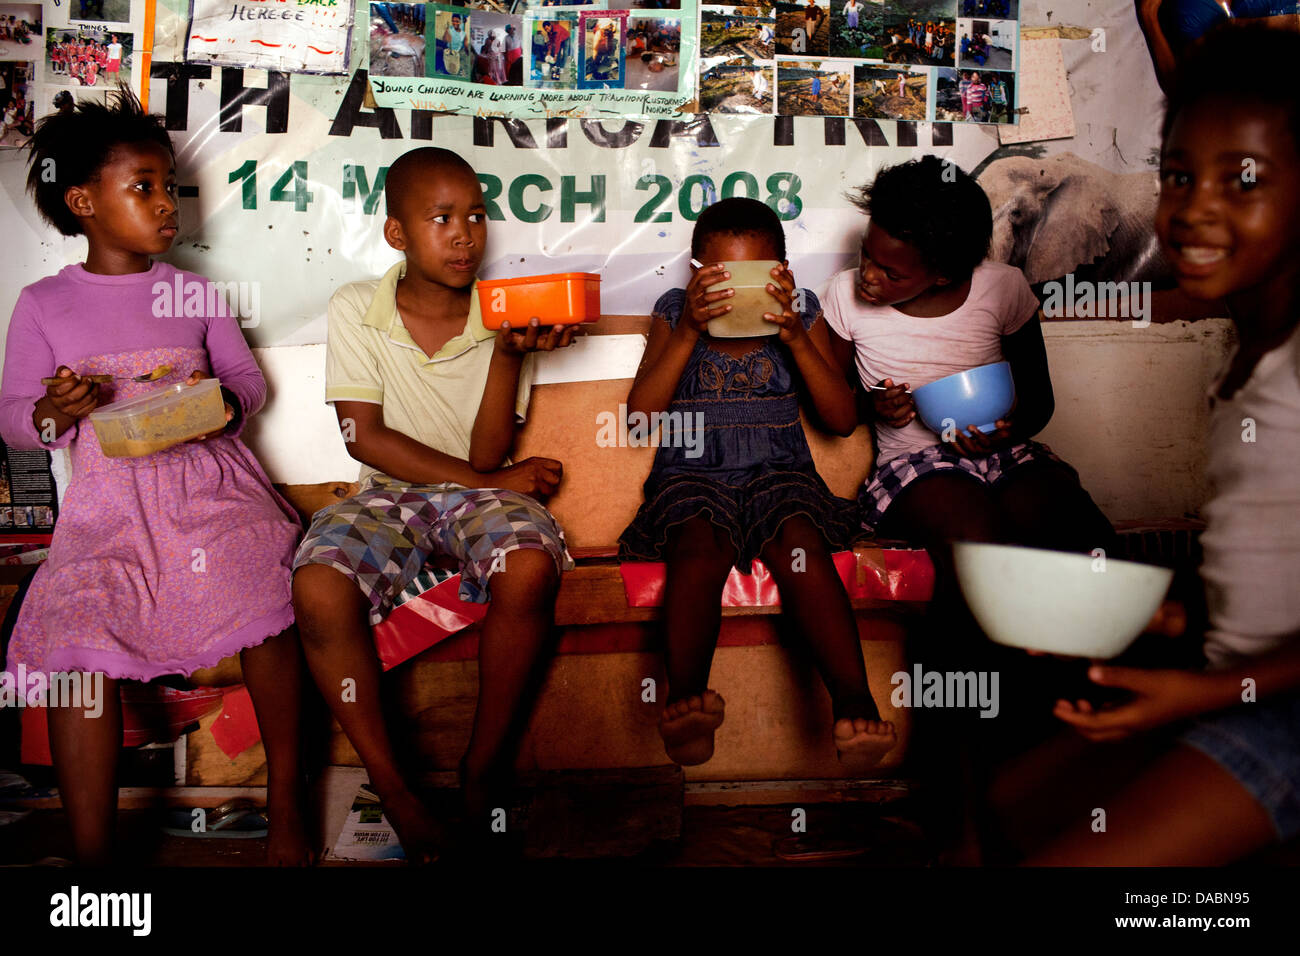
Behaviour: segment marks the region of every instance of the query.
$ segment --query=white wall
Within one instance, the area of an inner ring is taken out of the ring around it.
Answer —
[[[1076,467],[1096,501],[1112,520],[1148,517],[1172,517],[1196,510],[1205,498],[1202,439],[1206,423],[1205,391],[1224,359],[1230,340],[1231,324],[1223,319],[1135,328],[1128,323],[1108,321],[1054,323],[1044,326],[1057,403],[1055,417],[1041,438]],[[332,410],[323,403],[324,346],[293,346],[254,350],[271,386],[267,408],[251,422],[246,437],[273,481],[299,484],[355,479],[359,466],[345,453]],[[538,382],[632,377],[641,354],[641,336],[604,335],[583,339],[580,350],[543,357]]]
[[[1226,319],[1154,325],[1141,331],[1124,322],[1106,321],[1060,323],[1044,327],[1056,398],[1056,414],[1040,438],[1078,469],[1085,485],[1111,520],[1154,517],[1176,517],[1197,510],[1207,497],[1204,469],[1204,438],[1208,421],[1206,391],[1222,367],[1233,339],[1232,324]]]

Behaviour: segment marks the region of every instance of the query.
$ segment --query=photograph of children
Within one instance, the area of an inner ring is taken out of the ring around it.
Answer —
[[[577,80],[576,59],[577,16],[575,12],[557,12],[552,19],[531,19],[524,21],[530,35],[529,46],[528,87],[560,89],[575,89]]]
[[[864,57],[870,56],[879,57],[878,37],[881,31],[883,4],[875,0],[830,0],[830,52],[833,56]]]
[[[1015,122],[1015,91],[1016,73],[984,71],[977,74],[972,70],[972,84],[968,89],[968,104],[971,108],[971,121],[998,124],[1010,124]],[[974,82],[977,75],[979,82]]]
[[[436,75],[469,80],[474,59],[469,44],[471,14],[463,8],[440,5],[429,5],[435,14],[427,26],[429,33],[426,37],[426,50],[431,36],[436,53],[432,74],[426,69],[426,75]]]
[[[853,117],[899,120],[922,121],[926,120],[929,69],[920,68],[895,67],[875,65],[859,65],[854,68]]]
[[[579,75],[579,88],[586,89],[598,88],[613,89],[623,89],[625,79],[624,64],[626,41],[626,14],[603,11],[579,11],[581,41],[580,45],[581,55]]]
[[[781,115],[806,115],[849,116],[852,83],[852,64],[841,61],[782,61],[777,62],[777,113]]]
[[[935,121],[964,121],[990,123],[1014,121],[1015,95],[1015,74],[943,68],[937,71]]]
[[[130,19],[130,0],[69,0],[68,20],[73,21],[90,21],[120,23],[127,23]]]
[[[959,0],[958,7],[958,17],[981,17],[1001,19],[1019,19],[1019,0]]]
[[[0,61],[0,147],[19,147],[25,144],[33,131],[35,118],[33,101],[35,78],[35,61]]]
[[[751,63],[733,61],[703,69],[700,75],[699,106],[702,111],[710,113],[763,114],[769,115],[773,112],[774,100],[772,89],[774,66],[770,63]]]
[[[424,77],[426,39],[425,4],[371,2],[370,7],[369,74],[373,76],[402,77]]]
[[[682,20],[632,15],[627,22],[627,50],[625,62],[626,76],[624,88],[665,92],[677,91]]]
[[[756,60],[771,60],[775,51],[775,18],[761,15],[757,7],[741,6],[736,7],[721,6],[701,8],[700,57],[702,61],[724,61],[738,56]]]
[[[0,60],[39,59],[39,54],[42,18],[42,7],[37,4],[23,4],[21,5],[0,5]]]
[[[473,80],[478,83],[500,86],[523,86],[522,45],[518,38],[523,32],[523,17],[494,12],[481,12],[473,14],[473,22],[470,32],[470,44],[473,55]]]
[[[829,50],[830,25],[829,10],[830,0],[806,0],[800,3],[776,3],[776,53],[789,55],[827,54]]]
[[[953,0],[886,0],[883,9],[882,26],[873,29],[873,45],[878,51],[869,51],[864,55],[894,63],[904,63],[920,65],[953,65],[956,28]]]
[[[1013,20],[969,20],[963,19],[958,21],[958,35],[959,53],[957,64],[958,68],[985,68],[997,70],[1012,70],[1016,69],[1015,54],[1017,45],[1018,23]]]
[[[63,85],[115,87],[119,79],[129,80],[132,66],[133,38],[130,34],[113,32],[103,27],[83,25],[75,28],[47,30],[45,55],[46,63],[45,81]]]

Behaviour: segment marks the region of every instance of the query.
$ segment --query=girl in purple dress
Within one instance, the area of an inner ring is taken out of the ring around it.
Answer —
[[[19,295],[9,327],[0,400],[0,434],[13,446],[31,449],[70,448],[73,470],[47,560],[35,574],[18,616],[6,664],[9,671],[70,674],[101,688],[98,707],[50,706],[48,717],[52,753],[78,861],[99,865],[110,860],[116,812],[115,768],[123,732],[118,681],[195,674],[239,653],[267,752],[271,863],[307,863],[311,856],[302,825],[299,729],[301,656],[293,625],[290,565],[299,532],[298,521],[236,434],[265,400],[265,383],[234,318],[205,279],[149,258],[168,251],[178,230],[173,149],[160,117],[147,114],[125,89],[111,107],[87,101],[43,120],[32,141],[28,187],[42,216],[64,235],[86,235],[88,259],[27,287]],[[228,421],[223,429],[142,457],[110,458],[103,454],[87,416],[100,405],[213,375],[220,379]],[[126,380],[164,365],[175,371],[147,385]],[[109,385],[89,376],[115,376]]]

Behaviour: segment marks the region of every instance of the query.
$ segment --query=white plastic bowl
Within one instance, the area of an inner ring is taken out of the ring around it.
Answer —
[[[1141,633],[1161,605],[1174,575],[1170,569],[1107,558],[1103,562],[1089,555],[994,544],[958,542],[954,545],[956,573],[964,596],[978,623],[992,640],[1001,644],[1062,655],[1107,659],[1122,653]]]

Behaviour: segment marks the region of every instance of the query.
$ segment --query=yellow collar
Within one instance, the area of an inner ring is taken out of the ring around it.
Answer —
[[[396,305],[396,290],[398,281],[406,275],[406,263],[404,259],[388,270],[381,279],[370,305],[363,319],[363,325],[387,332],[390,340],[397,344],[419,349],[402,321]],[[429,357],[430,362],[454,357],[461,354],[477,342],[493,337],[495,333],[483,327],[476,280],[472,288],[470,306],[464,329],[445,343],[436,355]]]

